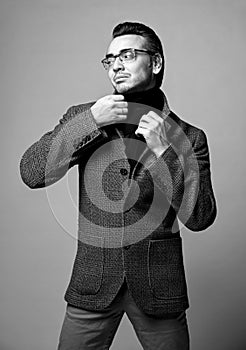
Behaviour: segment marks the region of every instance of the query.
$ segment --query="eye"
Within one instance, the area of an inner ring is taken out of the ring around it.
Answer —
[[[109,65],[113,63],[114,63],[115,59],[113,56],[112,57],[108,57],[107,60],[107,64],[109,64]]]
[[[134,55],[132,51],[126,51],[121,53],[121,58],[126,61],[131,60],[134,58]]]

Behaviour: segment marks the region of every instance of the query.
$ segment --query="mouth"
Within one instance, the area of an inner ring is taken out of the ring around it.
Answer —
[[[129,79],[129,75],[125,75],[121,74],[120,75],[116,75],[114,78],[114,81],[117,82],[123,81],[127,79],[128,77]]]

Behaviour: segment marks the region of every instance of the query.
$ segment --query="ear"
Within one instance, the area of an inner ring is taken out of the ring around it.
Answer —
[[[158,74],[160,71],[162,67],[162,66],[164,63],[160,54],[158,53],[156,53],[152,58],[152,62],[153,72],[154,74]]]

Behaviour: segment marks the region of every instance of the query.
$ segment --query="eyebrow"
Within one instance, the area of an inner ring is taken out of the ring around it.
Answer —
[[[105,55],[107,56],[105,56],[106,58],[113,57],[116,55],[118,55],[123,52],[129,50],[133,49],[131,48],[127,48],[120,50],[118,54],[109,53]]]

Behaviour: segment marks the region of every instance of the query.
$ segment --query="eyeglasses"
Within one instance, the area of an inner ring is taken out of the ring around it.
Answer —
[[[128,63],[133,61],[136,59],[137,53],[147,54],[152,55],[155,53],[147,50],[143,50],[139,49],[129,48],[130,49],[125,49],[121,50],[119,54],[115,55],[112,54],[106,55],[106,57],[101,61],[105,69],[108,70],[114,63],[117,57],[119,57],[120,62],[123,63]]]

